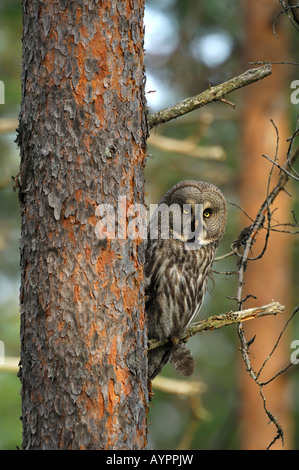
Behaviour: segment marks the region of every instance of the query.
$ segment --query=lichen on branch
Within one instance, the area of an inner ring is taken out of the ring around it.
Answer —
[[[227,94],[264,78],[272,73],[272,68],[271,64],[266,64],[261,67],[249,69],[242,74],[231,79],[221,84],[209,88],[203,92],[193,97],[188,98],[172,106],[153,114],[149,115],[148,124],[150,129],[158,125],[166,122],[188,113],[209,103],[215,101],[222,101],[231,105],[233,104],[223,99]]]
[[[183,336],[180,338],[180,342],[186,342],[191,337],[200,332],[218,329],[222,327],[243,322],[248,320],[255,319],[268,315],[275,315],[282,312],[285,307],[279,303],[274,301],[266,305],[259,307],[255,307],[240,311],[228,312],[218,315],[214,315],[198,322],[193,323],[185,332]],[[167,338],[162,340],[149,340],[149,350],[163,346],[170,342]]]

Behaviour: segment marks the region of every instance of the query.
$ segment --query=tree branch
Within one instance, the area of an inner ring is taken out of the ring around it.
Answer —
[[[225,160],[226,156],[225,150],[220,146],[216,145],[212,146],[200,145],[188,139],[183,140],[179,139],[172,138],[165,136],[157,134],[152,134],[148,139],[147,143],[168,152],[175,152],[186,155],[196,158],[217,161],[221,161]]]
[[[292,14],[294,19],[299,26],[299,5],[297,0],[288,0],[288,3],[291,9]]]
[[[282,0],[278,0],[281,5],[283,9],[278,13],[273,23],[272,29],[274,34],[277,39],[279,39],[278,35],[277,35],[275,30],[276,26],[276,24],[281,15],[285,13],[294,27],[298,30],[299,20],[299,13],[298,11],[299,5],[296,0],[289,0],[288,3],[290,5],[286,5],[284,1]],[[289,10],[291,10],[293,16],[293,20],[289,14]]]
[[[253,83],[264,78],[272,73],[272,68],[271,64],[267,64],[261,67],[253,68],[248,70],[242,74],[214,87],[211,87],[207,90],[195,96],[184,100],[173,106],[160,111],[149,116],[148,121],[149,127],[150,129],[158,125],[166,122],[188,113],[209,103],[215,101],[224,101],[223,97],[233,91]]]
[[[270,304],[259,307],[255,307],[240,311],[226,313],[209,317],[201,321],[192,324],[180,339],[180,342],[186,342],[191,337],[198,333],[205,331],[218,329],[222,327],[269,315],[275,315],[283,311],[285,307],[277,302],[271,302]],[[149,341],[149,350],[151,350],[171,343],[169,339],[157,340],[153,339]]]
[[[271,216],[270,207],[280,192],[285,190],[285,185],[291,177],[294,177],[292,173],[296,173],[293,166],[299,156],[299,146],[293,151],[294,142],[299,133],[299,117],[298,119],[296,129],[291,138],[287,139],[290,143],[287,151],[286,160],[283,166],[278,165],[280,170],[277,183],[270,193],[270,185],[272,177],[273,169],[276,164],[278,151],[279,137],[278,130],[273,121],[272,122],[276,130],[277,142],[274,159],[271,160],[272,166],[268,179],[267,196],[262,204],[252,225],[244,229],[232,247],[237,248],[244,248],[243,254],[236,253],[239,257],[238,284],[236,301],[238,302],[238,308],[241,309],[248,296],[242,299],[242,295],[244,283],[244,274],[248,263],[246,262],[261,258],[266,250],[268,238],[271,230]],[[249,375],[256,383],[263,401],[264,408],[267,415],[276,428],[276,434],[268,447],[268,450],[280,438],[283,444],[284,437],[282,428],[277,419],[267,407],[266,400],[262,390],[265,385],[273,380],[287,370],[290,366],[290,364],[276,374],[266,382],[259,382],[259,376],[261,371],[278,344],[282,334],[286,327],[283,330],[271,353],[266,359],[259,372],[256,372],[252,367],[249,355],[249,348],[252,343],[252,340],[247,341],[242,323],[238,323],[238,332],[241,345],[240,350],[247,371]],[[250,251],[258,233],[262,229],[267,229],[264,248],[260,254],[254,258],[249,258]],[[267,228],[265,226],[267,220]]]
[[[0,134],[10,133],[13,132],[15,133],[18,126],[18,120],[13,118],[8,118],[4,119],[1,119],[0,122]]]
[[[264,226],[264,221],[269,211],[269,207],[271,206],[278,195],[284,188],[290,177],[289,174],[292,169],[295,162],[299,155],[299,145],[292,154],[292,146],[298,131],[297,128],[291,140],[287,154],[287,158],[283,168],[281,168],[277,184],[267,196],[260,208],[253,224],[248,229],[246,241],[244,244],[244,253],[240,256],[239,279],[237,295],[238,308],[241,308],[243,303],[242,296],[244,274],[248,260],[254,260],[249,258],[249,254],[253,243],[258,233]],[[239,325],[239,329],[241,329],[241,325]]]
[[[167,393],[174,393],[178,395],[189,397],[197,396],[207,391],[207,386],[203,382],[196,380],[180,380],[166,377],[159,375],[153,380],[153,387]]]
[[[0,363],[0,371],[10,372],[14,372],[14,373],[18,372],[20,359],[19,357],[5,357],[5,359],[3,363]]]

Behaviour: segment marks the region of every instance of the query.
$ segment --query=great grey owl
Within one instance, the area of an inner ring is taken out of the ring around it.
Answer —
[[[225,198],[220,190],[210,183],[192,180],[187,180],[177,184],[166,193],[158,205],[149,222],[147,243],[145,256],[146,308],[148,331],[148,339],[167,339],[171,340],[170,346],[165,346],[148,351],[148,376],[151,381],[161,370],[168,360],[181,375],[191,375],[194,368],[194,361],[188,347],[178,341],[199,311],[205,294],[207,282],[217,247],[224,233],[227,214]]]

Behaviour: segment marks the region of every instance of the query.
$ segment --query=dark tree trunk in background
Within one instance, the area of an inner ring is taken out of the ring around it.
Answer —
[[[23,55],[22,100],[19,131],[19,143],[21,155],[20,192],[22,223],[21,246],[21,354],[23,445],[24,449],[143,449],[146,443],[147,383],[145,348],[146,344],[142,264],[143,254],[141,239],[99,240],[94,231],[98,218],[96,207],[102,203],[117,205],[118,197],[125,196],[127,204],[144,203],[144,182],[143,175],[147,132],[144,97],[143,40],[143,0],[124,1],[120,0],[93,2],[82,0],[78,2],[23,0]]]

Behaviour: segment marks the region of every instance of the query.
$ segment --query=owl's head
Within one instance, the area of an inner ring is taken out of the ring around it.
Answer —
[[[227,217],[226,201],[220,189],[210,183],[193,180],[187,180],[177,184],[166,193],[159,204],[155,214],[160,213],[159,234],[164,238],[163,234],[166,230],[168,223],[170,228],[170,238],[175,238],[180,239],[185,242],[203,245],[207,245],[211,243],[218,243],[223,236]]]

